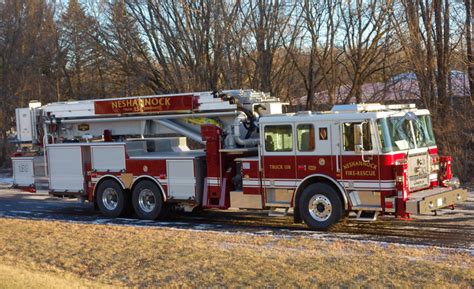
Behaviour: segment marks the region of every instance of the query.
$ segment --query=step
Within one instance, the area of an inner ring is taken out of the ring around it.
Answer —
[[[277,207],[273,207],[271,208],[270,209],[268,215],[274,217],[284,217],[288,215],[288,212],[289,208],[287,207],[283,208]]]
[[[378,211],[367,211],[359,210],[361,211],[357,211],[357,215],[356,220],[361,221],[376,221],[379,213]]]

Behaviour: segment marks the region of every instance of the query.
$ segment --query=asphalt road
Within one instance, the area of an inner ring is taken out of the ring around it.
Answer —
[[[73,199],[61,199],[39,194],[33,194],[15,190],[3,188],[0,192],[0,217],[46,220],[54,220],[98,224],[106,224],[161,227],[182,229],[221,231],[279,235],[283,237],[299,236],[303,235],[323,239],[332,240],[336,239],[396,243],[416,245],[448,247],[467,250],[474,254],[474,192],[471,191],[467,202],[459,206],[454,210],[441,210],[437,216],[423,216],[417,217],[410,221],[405,221],[389,217],[380,218],[374,222],[367,222],[348,220],[330,232],[316,232],[308,230],[303,224],[292,224],[292,216],[280,217],[269,217],[265,211],[230,210],[226,211],[208,210],[190,213],[173,213],[164,220],[156,221],[149,221],[127,218],[110,219],[103,216],[93,208],[92,204],[85,204]]]

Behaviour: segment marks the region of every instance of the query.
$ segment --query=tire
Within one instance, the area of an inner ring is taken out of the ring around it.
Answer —
[[[98,207],[102,214],[108,217],[115,218],[125,214],[129,205],[129,199],[127,198],[127,194],[117,182],[113,180],[109,179],[100,183],[97,190],[96,201]]]
[[[142,180],[135,186],[132,192],[132,201],[135,212],[140,219],[149,220],[154,220],[162,216],[167,211],[164,204],[162,195],[161,190],[155,183],[149,180]]]
[[[310,185],[303,191],[298,203],[300,215],[307,226],[312,229],[317,230],[327,230],[334,226],[344,215],[344,210],[342,202],[337,192],[330,185],[323,183],[316,183]]]

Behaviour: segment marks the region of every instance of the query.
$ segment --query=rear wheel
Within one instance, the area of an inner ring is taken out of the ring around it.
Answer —
[[[110,179],[102,182],[98,185],[96,201],[98,207],[102,214],[113,218],[118,217],[124,214],[127,210],[127,195],[123,188],[115,181]]]
[[[324,183],[314,183],[316,184],[309,185],[303,192],[299,200],[299,208],[300,214],[305,223],[312,229],[319,230],[328,230],[338,222],[342,217],[344,213],[343,204],[336,191],[329,185]]]
[[[135,212],[140,219],[151,220],[157,219],[159,217],[165,212],[163,199],[162,195],[161,190],[156,184],[149,180],[143,180],[138,183],[135,187],[132,192],[132,201]]]

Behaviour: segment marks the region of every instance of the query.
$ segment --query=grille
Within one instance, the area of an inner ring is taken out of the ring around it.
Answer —
[[[412,155],[408,157],[408,170],[407,174],[408,178],[408,186],[410,191],[424,188],[429,187],[429,154],[427,153],[418,154]]]

